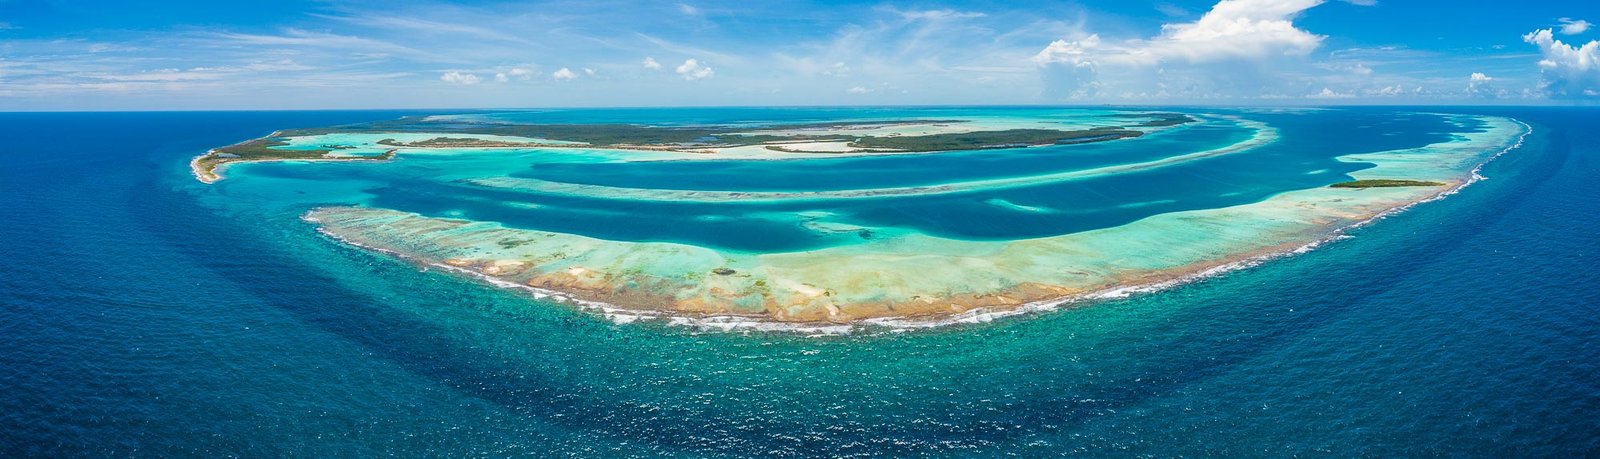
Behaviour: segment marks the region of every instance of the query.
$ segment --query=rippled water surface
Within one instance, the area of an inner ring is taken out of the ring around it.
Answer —
[[[0,450],[13,455],[549,454],[583,456],[917,455],[1097,453],[1248,456],[1299,454],[1561,456],[1594,454],[1600,446],[1600,235],[1600,111],[1589,109],[1427,109],[1513,117],[1535,128],[1525,145],[1484,168],[1487,179],[1453,196],[1364,228],[1316,251],[1180,288],[1051,313],[917,332],[835,336],[705,333],[653,323],[623,325],[332,243],[295,217],[319,200],[361,198],[426,212],[428,194],[453,192],[357,179],[330,184],[291,164],[247,166],[257,180],[201,185],[188,176],[186,160],[206,149],[280,129],[386,119],[406,113],[350,112],[4,114],[0,165],[0,315]],[[1181,204],[1206,207],[1308,185],[1307,171],[1340,167],[1308,147],[1349,142],[1343,154],[1399,148],[1445,134],[1433,117],[1400,116],[1389,109],[1355,109],[1304,117],[1264,115],[1287,133],[1280,154],[1308,155],[1294,171],[1251,171],[1249,161],[1206,163],[1203,174],[1265,174],[1281,178],[1254,191],[1211,201]],[[861,213],[879,222],[918,215],[904,224],[979,239],[1016,226],[981,224],[991,198],[1026,205],[1033,189],[952,206],[950,197],[909,202],[902,216]],[[522,117],[607,122],[653,117],[685,123],[825,118],[829,111],[727,110],[543,112]],[[710,163],[640,165],[631,172],[596,164],[572,164],[523,173],[528,178],[604,183],[610,173],[661,176],[726,167]],[[1364,138],[1318,137],[1317,120],[1413,134]],[[1085,196],[1083,205],[1154,201],[1164,192],[1122,187],[1120,196]],[[974,155],[937,161],[983,161],[994,169],[944,172],[1006,176],[1008,158]],[[836,169],[870,174],[885,157],[839,160]],[[1116,223],[1115,212],[1091,221],[1062,219],[1052,231]],[[1056,163],[1063,168],[1088,166],[1097,159],[1087,154]],[[360,166],[327,166],[360,178]],[[672,214],[637,206],[616,211]],[[874,179],[912,183],[928,176]]]

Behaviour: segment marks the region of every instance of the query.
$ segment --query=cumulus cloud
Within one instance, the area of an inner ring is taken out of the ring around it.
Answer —
[[[1291,21],[1303,11],[1324,2],[1320,0],[1222,0],[1196,22],[1163,25],[1161,34],[1133,52],[1135,58],[1182,58],[1194,62],[1211,62],[1236,58],[1256,58],[1283,55],[1305,55],[1318,48],[1325,37],[1300,29]]]
[[[1050,96],[1082,97],[1089,95],[1096,86],[1096,76],[1095,62],[1089,57],[1089,51],[1100,46],[1100,37],[1096,34],[1077,40],[1056,40],[1030,59],[1039,65]]]
[[[551,77],[556,80],[563,81],[569,81],[578,78],[577,74],[568,68],[563,67],[552,73]]]
[[[850,88],[846,90],[847,93],[852,94],[864,94],[872,91],[871,89],[861,86],[856,86]]]
[[[1581,34],[1590,29],[1593,24],[1585,20],[1568,18],[1559,18],[1560,28],[1560,32],[1565,35],[1574,35]]]
[[[1495,79],[1481,72],[1474,72],[1469,75],[1467,87],[1466,91],[1468,95],[1483,97],[1492,97],[1497,95],[1492,83]]]
[[[1069,64],[1074,66],[1085,65],[1093,66],[1088,54],[1089,50],[1098,47],[1100,43],[1100,38],[1098,34],[1093,34],[1082,39],[1073,41],[1063,40],[1056,40],[1031,58],[1036,64],[1045,65],[1059,63]]]
[[[1536,46],[1541,50],[1542,58],[1538,64],[1541,70],[1541,89],[1546,96],[1553,98],[1600,98],[1600,41],[1590,41],[1580,47],[1572,46],[1554,38],[1552,29],[1541,29],[1527,34],[1522,37],[1525,42]]]
[[[480,82],[481,78],[474,74],[455,71],[450,71],[441,75],[440,80],[449,83],[465,85],[472,85]]]
[[[651,57],[647,57],[643,60],[642,64],[646,69],[655,70],[659,70],[663,67],[660,63]]]
[[[686,80],[696,80],[714,76],[714,71],[711,67],[705,66],[695,59],[688,59],[681,65],[675,68],[675,72],[681,76]]]
[[[1304,56],[1318,48],[1325,37],[1296,27],[1292,20],[1306,9],[1322,4],[1324,0],[1222,0],[1195,22],[1164,24],[1160,35],[1146,40],[1131,40],[1123,44],[1104,44],[1096,34],[1077,41],[1057,40],[1033,57],[1034,62],[1067,62],[1075,65],[1091,58],[1098,62],[1119,63],[1156,64],[1172,61],[1203,63],[1242,59],[1254,59],[1281,56]]]
[[[1049,92],[1077,96],[1112,90],[1117,86],[1139,86],[1121,91],[1126,93],[1165,96],[1175,91],[1198,97],[1210,97],[1230,92],[1262,92],[1264,85],[1283,84],[1283,78],[1268,71],[1285,67],[1266,65],[1267,61],[1303,58],[1320,47],[1325,37],[1300,28],[1292,22],[1305,10],[1321,4],[1326,0],[1221,0],[1199,18],[1191,22],[1166,24],[1155,37],[1118,41],[1104,40],[1097,34],[1053,41],[1030,59],[1039,66]],[[1359,75],[1370,75],[1370,69],[1362,65],[1349,69]],[[1301,91],[1305,89],[1279,88],[1280,91]]]

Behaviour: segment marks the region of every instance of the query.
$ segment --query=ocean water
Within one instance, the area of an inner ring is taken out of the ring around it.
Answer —
[[[362,203],[411,211],[502,220],[541,215],[529,209],[590,209],[510,222],[540,229],[579,229],[622,240],[712,241],[738,250],[793,250],[833,244],[762,220],[701,226],[678,216],[715,214],[720,207],[702,203],[648,203],[475,189],[429,178],[429,159],[417,157],[393,164],[242,165],[213,187],[193,181],[185,162],[205,149],[286,128],[361,122],[427,112],[306,112],[0,114],[0,219],[0,337],[0,450],[11,455],[371,455],[773,456],[1042,455],[1066,454],[1277,456],[1290,454],[1568,456],[1600,453],[1600,264],[1594,260],[1600,247],[1600,109],[1441,107],[1251,114],[1284,131],[1283,140],[1254,154],[1280,156],[1268,162],[1225,156],[1170,170],[985,194],[907,198],[891,211],[823,200],[742,210],[778,213],[822,209],[866,221],[965,239],[1017,238],[1111,226],[1158,213],[1254,202],[1283,191],[1319,186],[1361,167],[1331,157],[1446,141],[1459,128],[1420,111],[1507,116],[1534,127],[1524,145],[1483,168],[1486,179],[1453,196],[1370,225],[1318,250],[1178,288],[988,323],[914,331],[811,337],[787,333],[709,333],[651,322],[625,325],[334,243],[297,218],[309,205]],[[1126,161],[1129,153],[1111,143],[921,158],[854,158],[764,165],[832,183],[741,181],[743,164],[713,161],[614,164],[581,160],[518,172],[521,178],[607,186],[642,183],[682,190],[781,190],[922,184],[1035,174],[1040,160],[1062,171]],[[905,116],[904,109],[553,110],[517,115],[517,121],[704,123],[801,121],[840,116]],[[1220,127],[1178,130],[1145,140],[1196,150],[1237,142],[1244,134]],[[1033,206],[1046,196],[1078,199],[1057,207],[1093,211],[1029,215],[991,201]],[[931,119],[964,109],[917,110]],[[503,200],[534,204],[508,211]]]

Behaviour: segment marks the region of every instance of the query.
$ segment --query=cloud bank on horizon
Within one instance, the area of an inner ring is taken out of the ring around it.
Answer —
[[[718,1],[531,3],[288,0],[203,8],[195,0],[176,0],[155,5],[90,2],[0,2],[0,110],[129,109],[888,104],[1436,104],[1467,103],[1559,104],[1600,102],[1600,44],[1589,20],[1600,16],[1600,8],[1578,1],[1536,2],[1506,9],[1502,3],[1472,0],[1441,5],[1379,0],[1217,0],[1071,3],[1055,2],[905,4],[804,1],[767,3]]]

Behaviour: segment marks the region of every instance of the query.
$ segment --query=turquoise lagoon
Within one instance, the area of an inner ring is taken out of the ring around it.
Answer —
[[[505,286],[526,286],[534,298],[562,300],[618,319],[663,318],[702,324],[831,323],[834,331],[866,319],[879,325],[920,326],[1052,308],[1066,301],[1191,279],[1314,244],[1384,212],[1447,193],[1472,180],[1474,168],[1519,143],[1530,128],[1512,118],[1409,112],[1338,114],[1319,111],[1182,111],[1196,121],[1172,126],[1140,126],[1138,118],[1163,112],[1085,109],[730,110],[721,117],[674,119],[671,111],[633,112],[633,118],[604,120],[651,126],[713,126],[732,134],[906,136],[1028,128],[1083,129],[1123,126],[1144,131],[1141,137],[1087,143],[929,152],[859,150],[842,141],[784,143],[782,149],[709,143],[672,151],[617,149],[518,137],[453,134],[452,130],[485,125],[598,122],[580,115],[567,120],[548,112],[436,116],[383,132],[352,131],[289,137],[282,150],[337,145],[336,155],[398,151],[394,161],[332,164],[305,161],[232,165],[213,197],[219,205],[312,209],[303,218],[337,240]],[[450,136],[539,144],[525,147],[431,148],[386,145]],[[1332,183],[1377,178],[1435,181],[1445,186],[1356,189],[1327,188]]]

